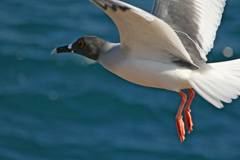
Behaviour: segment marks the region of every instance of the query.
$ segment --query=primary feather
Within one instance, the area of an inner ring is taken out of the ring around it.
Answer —
[[[170,25],[175,31],[185,33],[189,36],[189,38],[185,36],[180,36],[183,43],[189,54],[195,54],[195,56],[201,56],[205,61],[207,60],[206,55],[210,52],[214,45],[214,41],[216,36],[216,32],[220,24],[222,17],[226,0],[156,0],[154,5],[153,14],[162,19]],[[192,45],[192,39],[197,45]]]

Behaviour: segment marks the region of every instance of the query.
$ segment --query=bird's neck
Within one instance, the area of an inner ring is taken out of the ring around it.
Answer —
[[[114,43],[106,42],[105,46],[101,48],[103,49],[102,50],[98,60],[99,63],[104,66],[107,65],[107,66],[109,65],[111,66],[119,60],[122,58],[120,58],[121,54],[121,48],[119,43]]]
[[[106,41],[102,47],[101,50],[101,52],[100,57],[102,55],[103,56],[110,53],[112,50],[118,46],[120,46],[120,44],[118,43],[114,43]]]

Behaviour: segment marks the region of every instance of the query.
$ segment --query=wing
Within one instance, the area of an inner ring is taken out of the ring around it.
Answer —
[[[153,10],[153,14],[165,21],[167,23],[176,31],[185,47],[190,54],[194,54],[193,56],[199,56],[206,61],[207,59],[206,57],[213,47],[216,34],[218,27],[219,27],[226,2],[226,0],[155,0],[154,8]]]
[[[142,10],[124,2],[117,0],[90,0],[105,12],[115,23],[120,33],[121,46],[127,49],[132,50],[131,54],[138,57],[150,59],[157,61],[166,61],[173,60],[178,61],[178,60],[186,62],[192,64],[196,66],[180,40],[177,35],[171,27],[165,22],[149,13]],[[151,50],[151,52],[148,51]]]

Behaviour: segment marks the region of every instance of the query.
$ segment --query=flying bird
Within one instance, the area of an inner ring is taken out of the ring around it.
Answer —
[[[92,2],[109,16],[117,26],[120,36],[120,43],[113,43],[95,36],[83,36],[73,43],[65,46],[56,48],[53,52],[56,54],[68,52],[84,56],[96,61],[109,71],[128,81],[142,86],[169,90],[174,92],[178,92],[181,98],[181,102],[176,117],[176,125],[179,138],[182,143],[185,139],[185,131],[193,132],[193,125],[190,106],[195,96],[195,91],[215,107],[220,108],[224,107],[223,103],[231,103],[233,99],[237,99],[240,94],[240,59],[225,62],[211,63],[207,63],[207,56],[213,47],[217,30],[221,22],[223,12],[226,4],[226,0],[155,0],[152,13],[143,10],[120,0],[89,0]]]

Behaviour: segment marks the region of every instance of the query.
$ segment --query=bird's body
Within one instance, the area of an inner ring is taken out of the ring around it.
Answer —
[[[120,12],[117,14],[123,14],[123,16],[129,16],[128,22],[135,25],[134,30],[129,29],[125,31],[132,40],[125,43],[113,45],[114,47],[106,53],[100,55],[99,62],[108,70],[124,79],[136,84],[148,87],[159,88],[165,89],[178,92],[182,89],[192,88],[191,87],[188,82],[189,77],[192,71],[193,63],[191,59],[177,35],[169,25],[160,19],[146,12],[143,12],[145,17],[148,21],[139,21],[138,14],[124,12]],[[177,63],[181,61],[182,59],[183,63]],[[111,10],[108,12],[112,12]]]
[[[160,88],[178,92],[183,89],[192,88],[188,82],[189,77],[193,71],[185,66],[180,66],[176,63],[174,66],[171,62],[163,61],[156,61],[150,58],[134,57],[134,54],[128,53],[132,51],[131,50],[123,48],[119,45],[115,45],[110,51],[105,54],[101,55],[99,59],[99,63],[106,69],[124,79],[136,84],[147,87]],[[136,52],[142,52],[141,50]]]
[[[240,95],[240,60],[229,61],[218,63],[207,63],[207,55],[213,47],[217,29],[220,24],[226,0],[155,0],[154,8],[152,14],[119,0],[89,0],[92,2],[106,13],[114,22],[117,26],[120,34],[120,43],[114,43],[108,42],[96,37],[84,37],[70,45],[62,47],[56,49],[55,52],[59,53],[64,52],[71,52],[80,54],[97,61],[106,69],[124,79],[141,86],[157,88],[178,92],[181,97],[181,103],[176,116],[176,122],[180,140],[184,142],[185,136],[185,129],[182,114],[184,112],[187,129],[190,133],[193,126],[190,107],[195,95],[195,90],[205,99],[219,109],[223,107],[223,102],[229,103]],[[189,98],[183,91],[183,89],[189,89]]]

